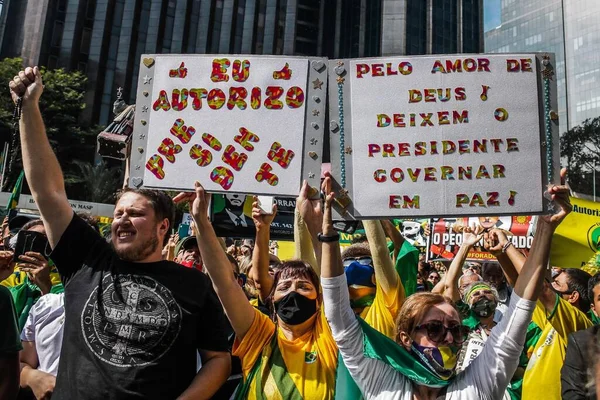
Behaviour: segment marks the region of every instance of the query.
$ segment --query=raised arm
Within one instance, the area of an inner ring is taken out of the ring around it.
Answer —
[[[546,270],[548,263],[551,243],[553,234],[555,230],[565,217],[571,212],[572,208],[569,198],[569,191],[568,187],[564,185],[564,180],[566,175],[566,170],[561,170],[561,179],[563,185],[550,187],[548,191],[551,196],[558,211],[556,214],[539,216],[537,222],[536,232],[529,255],[526,260],[514,287],[514,291],[519,297],[530,300],[537,300],[541,293]]]
[[[499,229],[494,229],[485,233],[484,242],[484,248],[493,255],[495,256],[498,261],[509,284],[513,287],[515,286],[518,276],[524,264],[526,257],[512,245],[504,231]]]
[[[401,249],[405,241],[405,239],[394,225],[392,221],[388,220],[381,220],[381,224],[386,236],[389,237],[393,244],[394,248],[393,259],[394,264],[397,259]]]
[[[296,201],[295,222],[294,232],[296,247],[296,257],[309,263],[318,275],[320,273],[321,257],[321,246],[317,239],[317,235],[320,231],[323,218],[320,199],[310,199],[310,187],[305,180]]]
[[[476,243],[480,241],[483,236],[483,228],[480,226],[474,226],[472,227],[464,227],[462,233],[462,243],[457,253],[453,259],[449,268],[443,280],[443,294],[449,297],[454,301],[458,301],[460,298],[460,293],[458,285],[459,278],[462,274],[462,267],[466,259],[469,252]],[[436,285],[435,292],[439,291],[439,287]]]
[[[571,210],[567,186],[552,186],[549,191],[556,206],[559,210],[556,214],[538,217],[537,230],[529,255],[517,280],[509,305],[509,309],[498,325],[494,328],[481,353],[463,373],[464,385],[470,385],[481,389],[481,398],[501,398],[518,365],[520,355],[524,346],[526,332],[541,289],[548,260],[552,235],[555,229]],[[494,381],[494,386],[488,383]]]
[[[43,219],[50,245],[54,248],[69,224],[73,216],[73,212],[66,195],[63,175],[57,159],[49,143],[39,107],[39,99],[43,90],[42,78],[38,67],[32,68],[28,67],[12,80],[9,84],[12,98],[16,102],[18,98],[22,97],[22,114],[20,122],[20,134],[23,164],[26,178],[33,197]]]
[[[277,209],[275,204],[273,205],[272,214],[263,214],[259,207],[257,198],[255,196],[253,204],[252,216],[256,229],[255,247],[252,256],[252,267],[249,272],[249,277],[254,281],[259,293],[260,301],[264,304],[271,291],[273,284],[273,279],[269,272],[269,267],[270,259],[269,254],[270,226],[276,215]]]
[[[504,231],[495,229],[486,234],[485,242],[485,248],[493,254],[498,260],[506,277],[509,284],[514,287],[526,261],[526,257],[517,249],[511,244]],[[548,312],[552,311],[556,304],[556,298],[557,294],[552,290],[548,284],[544,283],[539,298],[540,301]]]
[[[373,261],[373,265],[377,282],[386,295],[398,287],[399,276],[395,269],[394,264],[389,254],[386,238],[382,224],[377,220],[365,220],[363,222]],[[405,298],[404,289],[401,284],[399,297],[403,300]]]
[[[249,303],[242,289],[236,280],[227,256],[220,243],[208,218],[208,206],[211,195],[206,193],[200,183],[196,181],[194,193],[182,193],[174,198],[175,202],[187,201],[191,203],[191,211],[196,227],[196,236],[202,259],[210,277],[216,292],[224,308],[226,314],[237,336],[241,340],[248,331],[252,324],[255,316],[253,308]]]

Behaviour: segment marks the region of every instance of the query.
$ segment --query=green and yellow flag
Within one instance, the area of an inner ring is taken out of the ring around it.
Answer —
[[[550,259],[551,265],[566,268],[580,268],[593,275],[600,271],[600,203],[572,197],[570,199],[573,206],[573,211],[558,227],[554,235],[551,250]]]
[[[22,189],[24,177],[24,171],[21,171],[13,189],[12,193],[7,204],[6,209],[7,213],[10,210],[14,209],[17,207]]]

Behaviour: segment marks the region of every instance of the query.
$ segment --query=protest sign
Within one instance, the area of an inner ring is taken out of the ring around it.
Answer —
[[[486,229],[491,229],[495,228],[504,230],[512,243],[516,248],[527,254],[532,244],[534,231],[533,220],[532,216],[478,216],[480,217],[463,218],[435,218],[431,220],[431,233],[428,239],[428,261],[445,260],[452,260],[457,253],[462,242],[462,233],[460,228],[468,226],[479,225]],[[476,261],[481,262],[492,261],[496,261],[495,257],[483,249],[483,245],[480,241],[471,250],[467,255],[467,261]]]
[[[600,203],[572,197],[570,199],[573,206],[573,210],[558,227],[554,233],[550,255],[550,265],[566,268],[581,268],[592,274],[598,272],[600,265],[596,265],[596,259],[595,255],[600,252]]]
[[[536,54],[483,55],[392,57],[330,61],[330,98],[331,164],[337,193],[336,210],[346,219],[358,218],[527,214],[546,212],[549,203],[542,197],[547,183],[557,181],[559,172],[558,153],[558,120],[553,57]]]
[[[225,195],[213,195],[212,199],[211,218],[212,224],[217,235],[221,237],[250,238],[255,238],[256,234],[255,226],[252,217],[252,209],[253,197],[236,194],[227,194]],[[294,240],[294,221],[295,199],[275,198],[274,202],[277,206],[277,213],[270,227],[270,237],[274,240]]]
[[[405,219],[403,220],[393,220],[393,223],[400,232],[404,239],[410,243],[414,247],[427,247],[427,242],[429,219]],[[352,234],[340,232],[340,239],[339,241],[341,245],[350,245],[354,240],[362,238],[366,236],[364,229],[361,228],[353,233]]]
[[[326,65],[323,59],[288,57],[241,55],[143,55],[141,60],[130,168],[130,186],[175,190],[191,190],[198,179],[209,192],[217,192],[296,196],[304,178],[313,186],[318,188],[322,151],[322,138],[326,96]]]

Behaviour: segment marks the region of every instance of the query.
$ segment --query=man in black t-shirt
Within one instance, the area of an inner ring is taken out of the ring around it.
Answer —
[[[182,268],[174,262],[162,261],[161,250],[172,223],[173,203],[166,194],[152,190],[127,190],[118,197],[111,229],[112,243],[107,243],[73,211],[66,197],[62,172],[48,141],[38,105],[43,88],[41,76],[37,67],[24,70],[9,83],[13,100],[22,97],[22,114],[20,129],[24,169],[33,196],[39,208],[53,252],[50,256],[57,266],[65,287],[65,320],[63,344],[53,399],[208,399],[229,376],[231,359],[227,349],[226,321],[219,301],[208,278],[198,270]],[[201,355],[203,367],[196,373],[196,351]]]

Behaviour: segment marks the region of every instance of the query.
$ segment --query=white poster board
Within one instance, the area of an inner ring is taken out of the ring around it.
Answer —
[[[558,122],[554,112],[546,125],[542,70],[548,68],[536,54],[391,57],[373,59],[335,60],[330,62],[330,114],[332,170],[338,190],[337,212],[347,219],[355,218],[524,214],[543,213],[547,205],[543,197],[547,181],[558,177]],[[547,85],[550,91],[545,103],[548,110],[556,110],[556,81],[549,79]]]
[[[308,179],[312,186],[318,186],[322,147],[322,139],[326,94],[326,64],[323,60],[292,57],[237,55],[143,55],[140,67],[129,186],[176,190],[191,190],[198,179],[209,192],[260,194],[296,197],[303,179]]]

